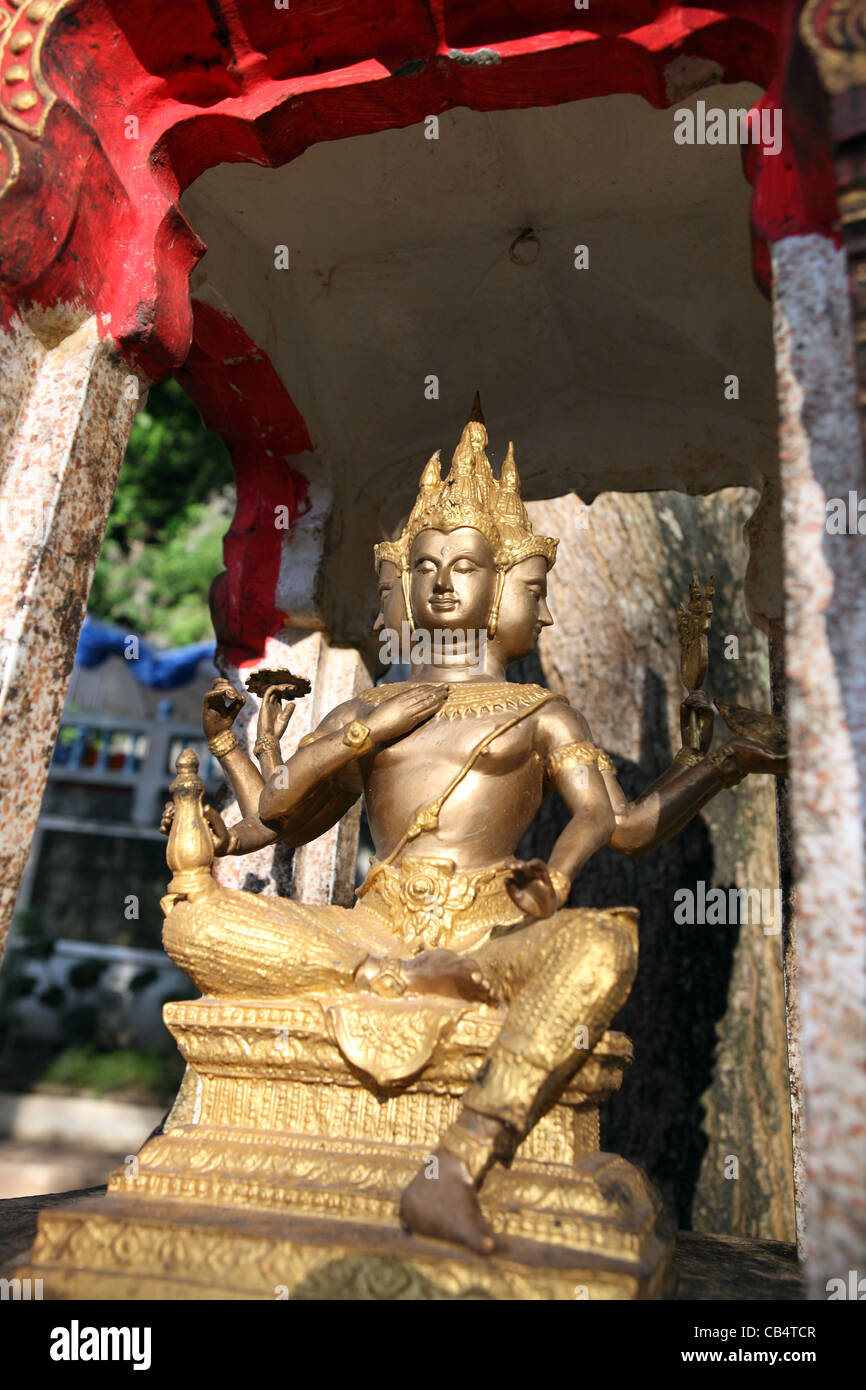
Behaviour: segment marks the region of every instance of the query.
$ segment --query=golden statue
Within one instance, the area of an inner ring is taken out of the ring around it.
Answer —
[[[118,1170],[104,1202],[45,1214],[27,1273],[44,1278],[46,1289],[92,1296],[186,1296],[616,1298],[658,1296],[666,1285],[671,1249],[657,1196],[640,1170],[598,1146],[598,1106],[620,1083],[631,1045],[609,1025],[629,994],[637,964],[637,913],[631,908],[567,909],[570,886],[590,857],[606,844],[627,855],[642,854],[673,836],[716,793],[752,772],[784,773],[784,753],[739,734],[711,754],[713,711],[702,691],[711,595],[695,587],[680,620],[684,678],[683,745],[671,768],[639,800],[629,803],[584,718],[560,694],[505,680],[506,663],[529,653],[552,619],[545,596],[558,542],[532,533],[510,444],[497,482],[486,454],[487,434],[477,400],[444,481],[436,453],[423,470],[418,498],[400,539],[376,547],[380,605],[376,628],[430,638],[408,681],[374,687],[330,713],[284,763],[280,745],[300,689],[289,673],[257,673],[262,697],[253,762],[231,730],[245,697],[224,678],[205,697],[204,734],[236,792],[243,819],[231,827],[207,804],[192,752],[180,758],[167,849],[173,876],[164,902],[164,948],[203,992],[200,1001],[165,1006],[166,1021],[190,1066],[165,1132],[145,1144],[132,1174]],[[247,853],[277,840],[298,847],[333,826],[363,793],[376,854],[352,910],[222,889],[210,874],[214,855]],[[556,791],[572,814],[546,861],[517,862],[514,851],[548,793]]]

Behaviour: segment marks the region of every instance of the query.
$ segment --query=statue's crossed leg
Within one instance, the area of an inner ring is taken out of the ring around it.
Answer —
[[[509,1005],[507,1019],[464,1098],[460,1115],[441,1138],[438,1181],[429,1182],[426,1170],[418,1174],[403,1194],[400,1213],[406,1225],[415,1232],[460,1241],[484,1253],[493,1248],[492,1234],[482,1216],[475,1193],[495,1159],[509,1157],[550,1102],[586,1060],[629,993],[637,965],[637,912],[632,908],[619,908],[601,912],[589,909],[564,910],[545,921],[514,929],[480,947],[472,955]]]
[[[637,964],[637,910],[618,908],[602,912],[592,909],[563,910],[544,921],[516,928],[492,939],[473,953],[487,976],[494,981],[500,997],[509,1002],[508,1016],[476,1079],[464,1095],[464,1103],[477,1112],[503,1120],[522,1139],[552,1096],[584,1061],[629,995]]]
[[[359,987],[375,989],[379,973],[404,984],[405,996],[442,993],[478,998],[474,981],[479,971],[492,1001],[508,1004],[507,1016],[476,1077],[465,1092],[460,1115],[440,1138],[438,1181],[431,1182],[423,1170],[406,1189],[401,1206],[402,1220],[413,1231],[461,1242],[484,1252],[493,1247],[475,1195],[492,1163],[511,1154],[567,1081],[579,1070],[628,996],[637,966],[637,912],[631,908],[563,910],[548,919],[510,928],[461,955],[443,950],[414,956],[366,909],[313,906],[219,890],[194,902],[177,902],[165,925],[165,948],[207,995],[273,999],[335,991],[355,994]],[[436,971],[425,970],[425,961],[436,955]]]

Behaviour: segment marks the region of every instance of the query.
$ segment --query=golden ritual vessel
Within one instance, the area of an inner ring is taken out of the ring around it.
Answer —
[[[545,598],[557,541],[534,534],[524,507],[511,444],[497,481],[486,454],[487,433],[477,402],[444,480],[437,453],[424,468],[418,498],[400,539],[376,547],[381,603],[377,626],[450,639],[404,683],[378,686],[333,711],[284,764],[280,744],[299,690],[290,673],[257,673],[262,700],[253,762],[230,729],[245,697],[220,679],[205,698],[204,730],[237,794],[243,819],[229,828],[207,804],[192,751],[179,758],[167,855],[172,877],[163,901],[165,950],[203,992],[200,1000],[166,1005],[164,1019],[189,1067],[165,1129],[110,1178],[108,1196],[44,1212],[25,1276],[41,1278],[53,1298],[367,1298],[626,1299],[659,1297],[669,1284],[672,1244],[657,1195],[639,1168],[599,1149],[599,1107],[620,1085],[632,1054],[629,1039],[609,1026],[630,992],[638,961],[637,914],[628,907],[567,909],[570,884],[593,853],[605,844],[627,855],[644,853],[673,835],[714,795],[751,772],[784,772],[784,758],[753,737],[737,736],[711,753],[712,711],[702,691],[711,588],[680,621],[684,658],[683,745],[670,769],[635,803],[624,798],[612,762],[564,696],[505,680],[506,663],[529,652],[551,617]],[[363,792],[377,854],[352,910],[222,889],[210,872],[215,855],[244,854],[273,842],[307,843],[339,820]],[[548,793],[556,791],[572,814],[546,861],[517,862],[514,850]]]

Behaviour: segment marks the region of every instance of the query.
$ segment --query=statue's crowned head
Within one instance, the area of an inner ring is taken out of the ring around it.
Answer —
[[[377,570],[387,561],[394,565],[400,574],[408,619],[413,623],[410,576],[414,542],[426,531],[446,535],[466,527],[479,533],[487,543],[496,573],[496,585],[486,626],[490,637],[495,634],[506,573],[515,565],[531,557],[542,557],[549,571],[555,561],[558,540],[535,534],[520,495],[520,482],[511,441],[497,481],[486,453],[488,436],[477,394],[472,411],[457,446],[447,478],[441,478],[440,450],[432,454],[421,475],[419,493],[404,530],[397,540],[380,542],[374,549]]]

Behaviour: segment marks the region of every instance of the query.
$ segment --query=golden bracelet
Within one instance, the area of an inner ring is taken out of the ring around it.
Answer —
[[[728,788],[735,786],[747,776],[747,772],[740,767],[735,749],[723,746],[709,755],[708,760],[719,773],[723,787]]]
[[[265,734],[258,738],[254,745],[253,751],[254,755],[258,757],[263,751],[275,751],[279,754],[280,748],[279,740],[273,735],[269,734]]]
[[[702,761],[704,755],[694,749],[683,745],[678,751],[674,759],[675,764],[682,766],[691,767]]]
[[[557,898],[557,909],[562,908],[569,896],[571,887],[571,881],[567,876],[556,870],[548,866],[548,873]]]
[[[238,741],[234,733],[230,730],[226,730],[208,740],[208,748],[211,753],[218,758],[222,758],[238,746]]]

